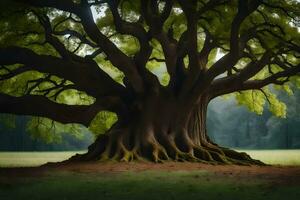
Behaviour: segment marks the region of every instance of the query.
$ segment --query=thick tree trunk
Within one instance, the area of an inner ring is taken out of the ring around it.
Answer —
[[[206,130],[206,114],[208,102],[208,97],[202,97],[199,104],[195,105],[187,101],[180,102],[174,98],[163,96],[153,96],[136,105],[130,114],[125,119],[121,119],[105,134],[99,136],[96,140],[89,148],[87,153],[82,155],[76,155],[69,160],[74,161],[83,161],[99,160],[103,161],[112,160],[122,161],[145,160],[160,162],[171,160],[176,161],[196,161],[205,163],[218,164],[222,163],[227,164],[264,164],[259,161],[251,159],[247,154],[220,147],[209,140]]]

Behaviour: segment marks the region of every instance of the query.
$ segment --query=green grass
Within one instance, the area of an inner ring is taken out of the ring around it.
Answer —
[[[80,152],[68,151],[65,151],[61,152],[0,152],[0,167],[25,167],[38,166],[44,164],[48,162],[57,162],[65,160],[69,158],[73,155],[77,153],[83,153],[84,151]]]
[[[157,200],[161,199],[166,200],[228,200],[262,200],[266,199],[279,200],[283,199],[298,200],[300,195],[300,185],[296,183],[287,184],[287,182],[281,183],[272,178],[270,175],[249,176],[246,174],[233,176],[229,174],[217,173],[201,169],[192,171],[151,171],[151,170],[139,172],[130,171],[122,172],[104,172],[90,171],[80,172],[80,170],[59,171],[49,170],[45,174],[25,175],[21,174],[12,176],[4,170],[0,174],[0,200],[21,200],[25,199],[40,200],[83,200],[87,199],[112,200]],[[20,153],[2,152],[0,155],[0,166],[4,167],[23,166],[36,166],[51,161],[60,161],[66,159],[77,152],[24,152]],[[260,158],[267,163],[290,165],[299,165],[299,160],[300,150],[292,150],[252,151],[245,151],[256,158]]]
[[[19,167],[38,166],[44,164],[48,162],[55,162],[62,161],[68,158],[77,153],[83,153],[83,151],[79,152],[65,151],[67,152],[0,152],[0,167]],[[300,150],[238,150],[240,151],[244,151],[254,158],[262,161],[268,164],[291,165],[300,165]]]
[[[256,159],[260,160],[268,164],[277,165],[300,165],[300,150],[243,150],[247,153],[252,157]]]
[[[57,172],[44,177],[29,178],[6,182],[0,179],[0,200],[34,199],[45,200],[57,199],[66,200],[79,200],[90,199],[111,200],[115,199],[126,200],[156,200],[160,199],[167,200],[185,200],[189,199],[198,200],[224,200],[228,199],[233,200],[257,200],[270,199],[274,200],[285,199],[288,194],[289,200],[296,200],[300,195],[300,186],[282,185],[278,187],[260,180],[237,179],[225,177],[218,177],[209,171],[174,171],[173,172],[159,171],[129,172],[104,174],[98,173],[93,173]]]

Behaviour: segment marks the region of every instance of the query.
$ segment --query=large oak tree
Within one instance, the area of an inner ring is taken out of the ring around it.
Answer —
[[[21,115],[29,115],[49,118],[62,123],[76,123],[96,127],[98,112],[103,111],[111,111],[117,115],[117,122],[104,134],[99,135],[86,154],[74,156],[71,160],[108,160],[112,159],[126,161],[147,159],[157,162],[165,160],[188,161],[196,161],[211,163],[261,164],[246,154],[221,147],[211,141],[206,133],[206,113],[208,104],[213,98],[227,94],[234,93],[240,103],[247,104],[250,110],[261,113],[266,101],[270,104],[271,111],[280,116],[284,115],[284,104],[279,101],[273,93],[275,89],[267,86],[271,84],[290,92],[290,84],[299,84],[300,60],[300,41],[299,26],[300,6],[298,1],[258,0],[16,0],[1,2],[0,71],[1,88],[0,101],[0,112]]]

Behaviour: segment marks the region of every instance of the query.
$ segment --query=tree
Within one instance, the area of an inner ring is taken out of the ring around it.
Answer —
[[[254,0],[142,0],[45,0],[41,1],[29,0],[4,1],[5,6],[1,6],[1,46],[0,50],[1,80],[0,112],[45,117],[63,123],[78,123],[87,126],[96,127],[99,111],[109,111],[116,114],[117,122],[104,134],[99,135],[86,154],[74,156],[71,160],[105,160],[114,159],[124,161],[149,159],[158,162],[165,160],[192,161],[213,163],[261,164],[246,154],[221,147],[211,141],[206,133],[206,112],[208,103],[217,96],[234,93],[241,104],[245,104],[253,111],[260,113],[266,100],[270,103],[269,109],[279,116],[285,116],[285,105],[277,99],[268,85],[272,84],[279,85],[282,89],[289,90],[289,84],[299,84],[300,35],[298,30],[300,6],[298,1]],[[160,71],[160,76],[155,76],[156,71]]]

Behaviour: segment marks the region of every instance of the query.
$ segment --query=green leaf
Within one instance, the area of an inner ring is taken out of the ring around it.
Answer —
[[[89,130],[96,135],[96,136],[100,134],[104,134],[105,132],[111,128],[111,127],[118,119],[116,114],[112,112],[106,111],[102,111],[98,113],[92,121],[89,127]]]

